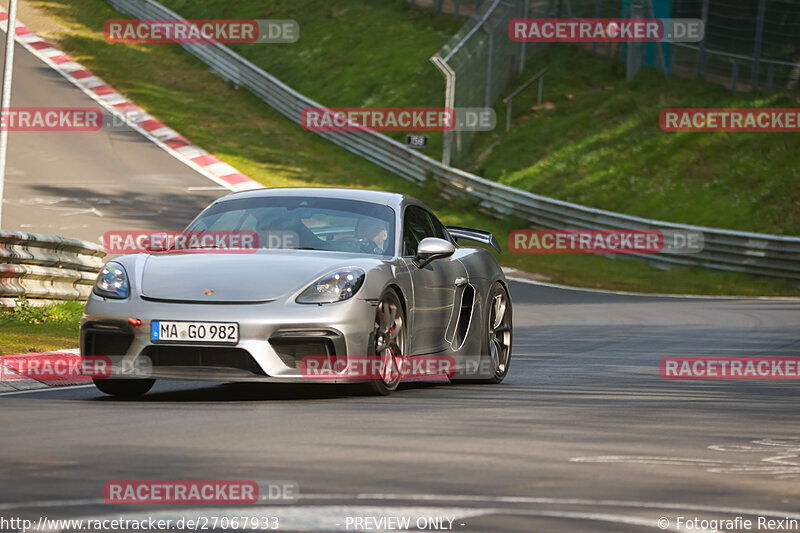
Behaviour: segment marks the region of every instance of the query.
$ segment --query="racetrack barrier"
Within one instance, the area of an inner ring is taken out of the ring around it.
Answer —
[[[0,230],[0,306],[15,306],[22,297],[33,305],[43,305],[57,301],[86,299],[90,293],[103,263],[106,254],[101,246],[93,243],[56,236],[12,231]]]

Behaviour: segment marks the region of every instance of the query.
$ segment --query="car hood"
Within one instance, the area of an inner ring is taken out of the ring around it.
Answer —
[[[147,298],[177,301],[193,301],[207,303],[238,302],[261,302],[273,300],[303,289],[322,275],[342,267],[381,263],[379,259],[366,259],[349,254],[282,250],[278,251],[261,251],[251,254],[183,254],[149,255],[143,265],[141,277],[141,295]]]

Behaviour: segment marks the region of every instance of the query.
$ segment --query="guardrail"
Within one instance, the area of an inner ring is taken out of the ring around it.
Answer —
[[[91,291],[106,254],[100,245],[83,241],[55,236],[0,230],[0,306],[13,306],[19,298],[26,298],[33,305],[50,303],[54,301],[86,299]]]
[[[702,252],[684,255],[658,254],[632,254],[661,265],[691,265],[714,269],[745,272],[755,274],[800,279],[800,237],[795,237],[743,232],[657,221],[583,206],[542,196],[496,183],[458,169],[444,165],[379,133],[371,131],[342,132],[338,131],[318,131],[318,135],[406,179],[418,183],[435,180],[443,196],[449,198],[468,196],[473,198],[479,209],[496,217],[515,216],[536,227],[555,228],[595,229],[599,228],[679,230],[701,231],[704,235],[705,248]],[[303,108],[324,106],[301,94],[222,44],[217,43],[181,44],[185,49],[210,66],[213,72],[238,86],[245,87],[287,118],[299,124]],[[140,19],[183,19],[179,15],[153,0],[107,0],[116,10]]]

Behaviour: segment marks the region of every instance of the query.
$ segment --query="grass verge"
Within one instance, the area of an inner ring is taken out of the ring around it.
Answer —
[[[0,355],[7,355],[34,352],[40,352],[78,347],[79,324],[84,305],[80,302],[65,302],[42,307],[34,307],[23,301],[20,306],[0,311]]]
[[[493,131],[480,134],[470,155],[462,163],[464,167],[485,177],[521,189],[585,205],[654,219],[754,232],[800,235],[800,167],[795,163],[800,149],[800,136],[787,133],[664,133],[659,126],[659,113],[666,108],[797,108],[798,100],[789,96],[734,92],[721,85],[674,77],[667,80],[655,69],[644,70],[631,81],[626,83],[623,63],[592,55],[579,47],[550,47],[530,61],[530,68],[513,83],[515,87],[546,66],[543,106],[537,109],[535,86],[514,98],[511,132],[506,133],[504,123]],[[505,117],[505,106],[497,106],[498,117]]]
[[[245,90],[238,90],[209,72],[207,67],[177,45],[151,44],[107,44],[102,35],[103,22],[121,16],[101,0],[36,0],[26,5],[39,14],[29,24],[38,33],[38,23],[58,45],[150,113],[193,141],[267,186],[323,185],[372,188],[407,193],[421,198],[448,224],[480,227],[494,232],[501,242],[507,242],[508,231],[526,226],[515,220],[491,218],[477,213],[474,199],[466,198],[453,202],[442,202],[435,190],[417,187],[308,132],[281,116]],[[613,261],[604,257],[585,254],[505,254],[500,257],[502,264],[539,274],[548,281],[599,288],[653,292],[759,295],[800,295],[798,284],[787,280],[758,278],[742,274],[713,272],[702,269],[678,268],[663,271],[639,261]],[[423,16],[406,7],[401,0],[384,3],[391,6],[392,20],[372,20],[381,27],[403,23],[403,17]],[[336,68],[310,60],[299,64],[305,73],[293,80],[303,90],[300,80],[317,78],[319,69]],[[315,42],[314,35],[302,30],[301,42],[312,41],[307,46],[340,46]],[[399,54],[416,43],[405,41],[401,33],[394,44]],[[324,26],[320,21],[320,26],[333,33],[332,42],[349,36],[334,34],[343,31],[339,25]],[[266,2],[259,2],[265,18],[280,14],[268,10]],[[448,35],[441,29],[436,48],[447,40]],[[295,13],[303,29],[306,13]],[[393,88],[395,84],[385,84],[377,94]],[[365,104],[354,97],[350,105]],[[344,104],[343,99],[322,104]],[[295,5],[287,1],[274,4],[288,6]],[[332,9],[320,1],[321,10]],[[405,86],[402,78],[396,82],[398,87]],[[204,11],[196,17],[211,15]],[[276,54],[283,50],[268,48]],[[417,59],[426,58],[427,51]],[[297,2],[308,7],[312,4]]]

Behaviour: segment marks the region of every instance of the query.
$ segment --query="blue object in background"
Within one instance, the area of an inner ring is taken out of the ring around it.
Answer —
[[[646,43],[645,47],[644,60],[643,66],[661,68],[657,52],[657,47],[661,47],[667,74],[670,74],[670,61],[671,47],[666,43]],[[652,4],[653,12],[656,19],[672,18],[672,0],[649,0]],[[626,18],[629,16],[630,6],[633,0],[623,0],[622,5],[622,17]],[[648,0],[637,0],[643,4],[644,8],[645,17],[648,17]],[[627,43],[623,43],[622,48],[623,58],[627,57]]]

